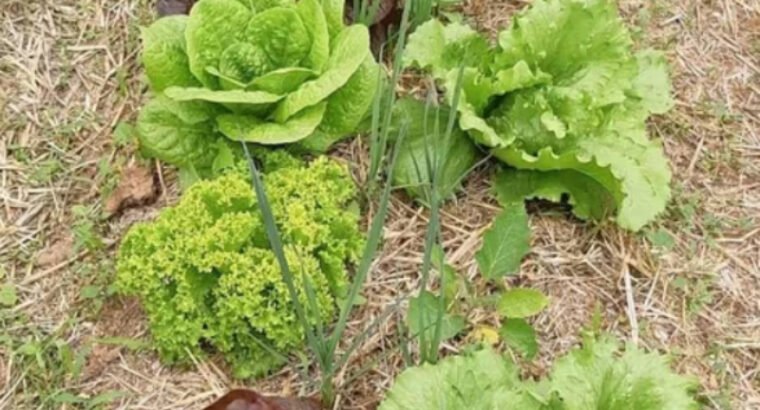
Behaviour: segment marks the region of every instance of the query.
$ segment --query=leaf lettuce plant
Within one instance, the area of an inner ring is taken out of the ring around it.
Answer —
[[[446,98],[451,100],[460,65],[465,64],[458,107],[459,125],[476,142],[490,149],[495,157],[526,174],[549,173],[530,182],[537,184],[526,192],[527,197],[570,194],[577,216],[584,218],[600,216],[588,202],[596,199],[578,192],[578,186],[585,186],[602,195],[599,201],[612,206],[622,227],[636,231],[663,211],[669,198],[671,173],[660,143],[648,137],[645,120],[651,115],[666,113],[673,105],[666,61],[662,53],[653,50],[633,51],[630,33],[618,15],[615,2],[610,0],[538,0],[515,16],[510,27],[501,32],[495,46],[473,29],[461,23],[444,24],[434,19],[422,25],[411,35],[406,50],[405,65],[429,70],[447,91]]]
[[[691,392],[695,386],[693,379],[676,374],[670,369],[666,357],[655,353],[649,353],[632,345],[621,348],[617,342],[608,337],[597,339],[587,338],[582,347],[557,360],[548,378],[537,383],[520,379],[518,366],[489,348],[447,358],[434,365],[427,364],[407,369],[399,375],[378,410],[457,410],[462,409],[485,410],[583,410],[594,409],[627,410],[648,409],[655,410],[685,410],[699,408]]]
[[[142,32],[142,61],[153,96],[142,109],[137,124],[140,146],[143,153],[183,168],[191,168],[199,175],[208,175],[221,144],[227,139],[266,145],[298,144],[299,149],[310,151],[324,151],[340,138],[352,132],[365,115],[373,100],[379,76],[379,68],[370,52],[367,28],[360,25],[345,27],[342,22],[343,2],[334,0],[199,0],[188,16],[170,16],[158,20]]]
[[[186,363],[205,354],[204,345],[222,353],[232,366],[237,377],[244,378],[266,374],[283,364],[288,353],[302,347],[304,337],[289,289],[283,279],[279,265],[267,239],[264,221],[244,163],[215,179],[200,181],[190,187],[176,206],[165,209],[155,221],[134,225],[124,238],[118,252],[116,289],[122,294],[139,297],[146,312],[154,344],[164,361]],[[357,190],[345,166],[321,157],[307,165],[281,151],[264,154],[263,164],[270,205],[284,243],[284,253],[293,272],[293,280],[300,305],[310,307],[305,316],[311,324],[328,323],[337,311],[335,303],[348,293],[346,263],[357,263],[364,243],[359,227],[359,214],[355,202]]]

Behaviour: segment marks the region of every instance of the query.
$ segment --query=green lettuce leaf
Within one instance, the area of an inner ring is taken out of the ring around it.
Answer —
[[[154,97],[163,101],[145,107],[145,126],[138,128],[147,133],[142,138],[146,153],[185,168],[185,174],[207,176],[202,172],[189,172],[207,168],[208,163],[193,164],[200,156],[181,158],[180,152],[195,151],[201,140],[199,134],[218,136],[216,126],[227,138],[269,145],[301,142],[298,147],[312,151],[325,151],[338,140],[354,132],[373,101],[379,76],[378,66],[370,54],[368,28],[358,25],[345,27],[342,20],[343,3],[317,0],[198,0],[189,16],[162,18],[143,31],[143,49],[142,58]],[[165,109],[157,116],[158,107],[167,107],[167,98],[174,106],[203,104],[211,116],[202,120],[178,118],[192,114]],[[170,135],[159,145],[158,129]],[[201,130],[188,132],[187,125],[202,124]]]
[[[673,105],[666,60],[661,53],[650,50],[634,53],[630,33],[618,14],[616,2],[609,0],[537,0],[515,16],[510,27],[500,33],[497,47],[480,47],[477,33],[457,23],[446,25],[433,21],[423,25],[410,37],[405,64],[427,70],[444,85],[448,102],[453,100],[457,85],[461,83],[458,124],[476,142],[491,148],[496,157],[517,169],[547,173],[530,181],[535,187],[528,190],[526,173],[512,174],[521,177],[522,195],[557,200],[567,193],[578,217],[601,219],[611,210],[617,212],[617,222],[624,228],[638,230],[664,210],[670,195],[669,185],[671,176],[661,145],[648,139],[645,123],[649,115],[666,113]]]
[[[213,107],[205,103],[192,102],[188,103],[175,102],[165,97],[161,96],[150,101],[141,111],[137,121],[138,139],[141,153],[147,157],[154,158],[181,166],[196,166],[200,168],[210,168],[216,153],[216,142],[220,136],[215,132],[212,120],[214,112]]]
[[[147,28],[141,29],[141,38],[143,46],[142,55],[142,62],[152,90],[159,93],[170,86],[193,87],[199,85],[198,80],[194,77],[189,68],[184,34],[187,23],[187,16],[171,16],[158,21]]]
[[[543,408],[540,402],[531,395],[530,386],[519,380],[518,371],[515,365],[491,350],[486,349],[471,354],[446,358],[434,365],[427,364],[419,367],[408,368],[399,376],[381,404],[378,410],[460,410],[464,409],[483,410],[530,410]]]
[[[279,105],[274,115],[278,122],[282,122],[305,108],[321,102],[347,83],[351,77],[359,68],[362,63],[369,55],[369,34],[366,26],[356,25],[342,31],[334,40],[332,53],[325,66],[325,70],[319,78],[305,83],[297,90],[287,96]]]
[[[315,133],[299,144],[301,148],[314,152],[324,152],[336,142],[357,129],[359,125],[366,115],[374,99],[378,85],[379,73],[380,68],[371,56],[367,56],[362,64],[344,86],[330,96],[327,101],[327,107],[322,121]]]
[[[206,67],[218,67],[223,52],[233,43],[238,41],[242,35],[241,27],[245,27],[252,16],[251,10],[236,0],[204,0],[196,3],[192,8],[185,33],[189,62],[189,69],[204,86],[213,89],[218,89],[218,79],[206,71]]]
[[[431,104],[405,97],[394,104],[391,128],[394,135],[406,125],[406,134],[398,150],[398,155],[393,174],[393,182],[395,186],[404,188],[411,196],[429,204],[429,197],[434,161],[443,161],[441,172],[436,182],[437,198],[444,199],[451,197],[475,164],[479,155],[476,148],[459,129],[454,128],[447,141],[445,141],[450,113],[448,108]]]
[[[238,141],[253,142],[266,145],[274,145],[297,142],[313,134],[323,118],[326,108],[326,103],[324,102],[308,108],[283,123],[261,121],[252,116],[229,114],[220,115],[216,119],[220,132],[229,138]]]
[[[494,185],[494,190],[500,203],[504,205],[514,203],[521,203],[525,200],[540,199],[556,202],[560,202],[564,195],[568,195],[568,202],[572,207],[573,213],[580,219],[590,219],[601,220],[613,214],[616,205],[614,199],[608,191],[594,179],[574,170],[545,171],[541,172],[526,170],[503,169],[498,173]]]
[[[655,354],[647,353],[631,345],[627,346],[624,353],[618,356],[619,344],[609,339],[595,341],[588,339],[582,348],[574,351],[557,361],[551,374],[551,388],[563,398],[563,409],[570,410],[603,409],[630,410],[646,409],[669,410],[686,410],[699,408],[689,393],[695,386],[694,380],[672,373],[665,357]]]

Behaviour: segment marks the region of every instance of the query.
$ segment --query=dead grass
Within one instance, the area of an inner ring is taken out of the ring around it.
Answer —
[[[651,123],[652,132],[663,139],[674,170],[675,197],[666,216],[642,235],[627,234],[612,226],[595,227],[575,221],[559,209],[532,213],[533,249],[516,283],[541,289],[553,299],[550,308],[534,321],[540,336],[540,357],[527,368],[532,375],[545,373],[555,357],[571,349],[597,309],[601,314],[603,328],[626,340],[674,355],[676,369],[699,376],[701,397],[712,408],[760,409],[760,119],[760,3],[754,0],[626,0],[620,5],[630,23],[640,28],[638,42],[667,50],[672,65],[677,101],[676,109]],[[88,314],[80,290],[92,280],[81,267],[95,264],[107,271],[112,247],[132,221],[153,217],[157,208],[177,198],[171,173],[162,174],[163,193],[156,206],[126,212],[120,219],[95,224],[96,233],[104,237],[104,248],[80,248],[59,254],[60,242],[77,244],[83,234],[70,231],[82,217],[72,215],[73,205],[92,206],[91,219],[100,214],[104,189],[133,158],[129,152],[114,147],[110,133],[119,120],[133,118],[143,93],[137,60],[137,23],[149,21],[149,5],[137,0],[111,2],[103,0],[40,2],[5,0],[0,8],[0,238],[0,264],[7,283],[15,284],[20,301],[2,314],[24,315],[5,328],[25,339],[37,328],[47,333],[62,332],[60,339],[77,349],[102,336],[147,337],[147,329],[138,304],[129,300],[109,300],[99,315]],[[151,354],[106,344],[95,344],[80,379],[60,378],[60,387],[89,394],[115,389],[128,394],[114,402],[114,408],[147,409],[195,408],[235,384],[216,361],[200,361],[191,369],[165,368]],[[349,324],[353,336],[403,296],[417,289],[426,212],[399,195],[394,199],[385,231],[386,242],[366,286],[367,302]],[[404,364],[397,350],[396,312],[364,344],[338,383],[344,385],[337,408],[373,408]],[[468,180],[464,193],[444,210],[445,246],[452,263],[470,279],[477,277],[473,257],[480,235],[497,210],[487,192],[487,168]],[[0,408],[25,408],[21,388],[34,386],[16,354],[0,345]],[[470,0],[465,10],[482,28],[493,31],[507,22],[509,14],[523,5],[518,1]],[[312,393],[313,386],[287,368],[276,376],[251,386],[271,393]],[[335,154],[350,161],[360,180],[366,163],[364,147],[359,140],[342,146]],[[474,311],[468,318],[473,325],[495,325],[497,318],[485,311]],[[645,237],[655,232],[668,232],[674,240],[665,247],[653,246]],[[38,267],[37,256],[52,254],[53,259]],[[359,375],[352,374],[363,365],[369,370]],[[456,344],[443,349],[455,353]]]

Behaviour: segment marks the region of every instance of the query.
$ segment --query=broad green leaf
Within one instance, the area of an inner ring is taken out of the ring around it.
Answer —
[[[614,199],[604,187],[591,177],[573,170],[549,171],[538,171],[502,169],[495,179],[494,190],[500,203],[504,205],[515,203],[521,203],[525,200],[537,198],[555,202],[560,202],[565,194],[569,196],[568,203],[573,206],[572,212],[579,218],[601,220],[614,214],[616,204]]]
[[[435,365],[426,364],[421,366],[408,368],[397,378],[378,409],[383,410],[461,410],[465,409],[482,410],[537,410],[542,409],[540,396],[530,385],[519,381],[518,370],[515,365],[490,349],[485,349],[478,352],[445,358]]]
[[[158,20],[150,26],[141,30],[142,48],[141,60],[150,83],[151,89],[155,92],[160,92],[171,86],[193,87],[199,84],[198,80],[194,77],[189,68],[188,58],[185,43],[185,30],[187,23],[187,16],[169,16]]]
[[[190,70],[194,75],[204,86],[213,89],[218,88],[218,79],[206,71],[206,67],[218,67],[222,53],[232,44],[240,40],[249,21],[253,15],[251,10],[236,0],[200,0],[192,8],[185,32],[185,36]]]
[[[509,318],[504,320],[500,329],[499,333],[501,337],[507,345],[523,354],[528,359],[534,358],[538,350],[538,344],[536,338],[536,333],[533,327],[526,321],[520,318]]]
[[[547,305],[549,301],[547,297],[539,290],[527,288],[515,288],[504,292],[500,297],[498,305],[498,310],[501,315],[506,318],[524,318],[534,316],[541,312]]]
[[[411,335],[418,337],[424,334],[427,341],[434,340],[436,335],[436,327],[440,326],[439,340],[444,341],[454,337],[464,329],[466,324],[464,318],[446,313],[446,304],[439,301],[439,297],[428,291],[422,291],[419,296],[410,299],[407,315],[407,321]],[[440,315],[440,324],[437,324],[439,320]]]
[[[446,107],[430,104],[410,98],[403,98],[394,104],[392,121],[391,125],[393,132],[406,127],[405,137],[399,148],[399,152],[393,174],[393,183],[400,188],[404,188],[409,194],[425,203],[429,203],[430,184],[437,163],[443,162],[436,186],[438,199],[447,199],[452,196],[478,159],[478,151],[463,132],[455,127],[446,142],[446,132],[450,115],[455,115]]]
[[[303,63],[307,67],[316,71],[321,72],[328,60],[330,52],[330,37],[326,18],[319,0],[301,0],[297,6],[297,11],[307,30],[311,41],[311,45],[309,53]]]
[[[492,225],[484,234],[482,247],[475,255],[481,273],[485,278],[494,280],[506,275],[513,275],[518,273],[521,262],[530,249],[530,231],[527,214],[523,203],[514,203],[505,206],[501,213],[497,216]]]
[[[316,79],[305,83],[297,90],[287,96],[279,105],[275,113],[275,117],[278,122],[282,122],[306,108],[317,104],[323,101],[341,87],[346,84],[369,54],[369,35],[366,27],[359,25],[354,25],[341,32],[333,41],[331,53],[326,65],[324,73]]]
[[[205,88],[190,88],[170,87],[165,92],[166,96],[175,101],[202,101],[226,104],[241,104],[257,106],[275,103],[283,98],[282,96],[262,91],[229,90],[227,91],[216,91]]]
[[[174,165],[181,166],[192,164],[205,168],[210,166],[215,154],[214,146],[219,136],[215,131],[211,120],[214,109],[205,103],[189,102],[176,102],[160,95],[143,107],[138,117],[137,124],[138,139],[141,153],[147,157],[156,158]]]
[[[551,389],[563,398],[563,409],[570,410],[603,409],[630,410],[647,409],[670,410],[695,410],[699,407],[688,392],[697,386],[694,380],[675,374],[668,365],[666,357],[653,353],[647,353],[629,344],[622,355],[618,355],[619,345],[615,341],[604,339],[596,341],[587,339],[582,348],[573,351],[566,356],[557,360],[551,373]]]
[[[359,124],[365,117],[374,99],[377,88],[379,67],[371,56],[367,56],[362,64],[345,85],[329,97],[327,101],[327,107],[324,118],[317,131],[314,135],[301,142],[301,146],[311,152],[324,152],[337,141],[350,134],[356,130]]]
[[[326,109],[326,103],[321,103],[308,108],[283,123],[269,122],[260,120],[253,116],[233,114],[224,114],[217,117],[217,124],[221,133],[233,140],[251,142],[267,145],[273,145],[297,142],[307,137],[313,133],[322,120]]]
[[[253,80],[248,86],[249,89],[264,91],[276,95],[284,95],[295,90],[306,81],[311,79],[317,77],[318,73],[313,70],[299,67],[290,67],[272,71]]]

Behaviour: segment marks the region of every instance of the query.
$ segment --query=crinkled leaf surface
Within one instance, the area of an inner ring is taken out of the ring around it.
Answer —
[[[673,106],[666,60],[660,52],[648,50],[633,54],[631,35],[618,14],[616,2],[609,0],[536,0],[515,16],[511,25],[499,35],[498,46],[482,49],[469,29],[459,24],[425,23],[410,37],[405,64],[429,70],[444,85],[447,101],[452,101],[456,85],[460,84],[459,125],[478,143],[494,148],[497,157],[518,168],[552,172],[531,182],[539,185],[536,196],[556,198],[567,192],[577,215],[583,218],[606,216],[605,209],[616,209],[618,224],[636,231],[663,211],[670,195],[670,172],[660,144],[649,141],[644,124],[649,114],[663,114]],[[593,190],[583,194],[582,185]],[[609,197],[614,198],[614,207],[609,206]],[[578,174],[598,183],[577,178]],[[598,187],[603,187],[607,194],[599,192]],[[460,82],[460,63],[463,69]]]
[[[686,410],[699,408],[688,391],[695,386],[693,381],[672,372],[664,356],[645,352],[631,345],[627,346],[623,355],[617,356],[619,345],[611,340],[603,339],[598,341],[587,340],[583,348],[574,351],[557,361],[551,374],[552,389],[562,397],[565,410],[607,409],[624,410],[653,409],[664,410]]]
[[[206,67],[218,67],[222,54],[230,45],[239,40],[243,33],[242,28],[246,26],[252,15],[251,10],[236,0],[201,0],[192,8],[185,33],[189,62],[190,71],[196,76],[205,87],[216,89],[219,80],[206,71]]]
[[[632,121],[626,115],[636,116],[622,109],[609,124],[606,131],[596,138],[587,138],[579,140],[575,146],[563,152],[556,153],[550,148],[542,149],[535,157],[514,147],[494,151],[494,155],[517,168],[545,171],[574,170],[595,180],[609,192],[615,200],[618,211],[617,221],[622,227],[633,230],[638,230],[664,210],[670,197],[669,185],[671,174],[667,161],[663,154],[660,144],[647,138],[643,123]]]
[[[172,16],[160,19],[150,26],[141,30],[142,47],[142,62],[152,90],[158,93],[171,86],[193,87],[199,84],[198,80],[194,77],[189,68],[184,34],[187,23],[187,16]]]
[[[303,148],[315,152],[324,152],[337,141],[354,131],[365,117],[374,99],[378,84],[378,72],[380,68],[371,56],[367,56],[362,64],[343,87],[339,89],[328,98],[326,111],[322,122],[315,133],[300,144]]]
[[[275,113],[277,121],[282,122],[305,108],[316,104],[324,100],[341,87],[345,85],[369,54],[369,36],[366,27],[360,25],[356,25],[343,30],[333,41],[331,55],[326,64],[324,73],[317,79],[304,83],[300,88],[287,96],[280,104]]]
[[[201,168],[205,168],[210,166],[216,151],[214,147],[219,135],[214,130],[212,120],[214,109],[207,104],[190,102],[186,103],[175,102],[163,96],[152,100],[142,109],[137,121],[137,127],[140,149],[144,155],[171,163],[181,165],[195,164]]]

